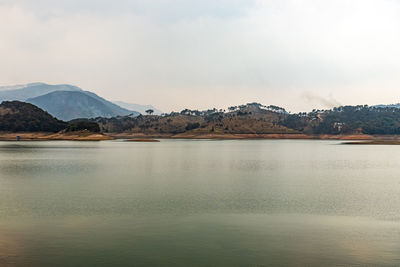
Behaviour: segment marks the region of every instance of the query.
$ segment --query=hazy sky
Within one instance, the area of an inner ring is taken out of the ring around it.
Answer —
[[[400,0],[392,0],[202,0],[0,0],[0,85],[7,85],[41,81],[49,83],[69,83],[97,93],[107,99],[154,105],[165,111],[193,108],[225,107],[254,101],[282,106],[292,111],[305,111],[315,108],[325,108],[342,104],[371,104],[400,102]]]

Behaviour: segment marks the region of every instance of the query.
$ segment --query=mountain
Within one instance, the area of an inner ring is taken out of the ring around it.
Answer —
[[[43,83],[29,83],[31,84],[8,86],[0,87],[0,102],[14,100],[30,102],[37,105],[41,108],[60,119],[67,120],[78,118],[91,118],[99,116],[109,117],[131,115],[136,116],[140,114],[140,113],[119,106],[91,92],[82,90],[82,89],[76,86],[65,84],[55,85],[51,85]],[[65,92],[63,93],[51,94],[55,92]],[[56,96],[63,98],[64,99],[56,99]],[[82,96],[81,98],[77,97],[78,95]],[[43,96],[50,94],[50,95],[45,97]],[[67,97],[73,97],[70,99]]]
[[[55,91],[50,93],[33,98],[27,99],[26,101],[40,107],[59,119],[65,120],[67,121],[78,118],[90,118],[103,117],[108,118],[118,116],[123,116],[132,114],[139,115],[139,113],[119,107],[119,106],[108,101],[100,97],[93,93],[85,91]]]
[[[81,91],[91,97],[92,97],[96,99],[104,104],[116,114],[115,116],[126,116],[124,115],[137,116],[141,114],[136,110],[134,109],[126,108],[122,107],[110,101],[106,100],[103,98],[92,92],[88,91]]]
[[[34,98],[51,92],[58,91],[84,91],[80,88],[75,86],[65,84],[57,85],[51,85],[43,83],[31,83],[24,85],[6,86],[0,87],[0,102],[5,101],[14,101],[12,100],[24,101],[30,98]]]
[[[122,107],[130,110],[134,110],[139,112],[142,114],[146,114],[146,110],[151,109],[154,111],[153,115],[159,115],[163,113],[162,111],[155,108],[151,105],[142,105],[138,104],[128,103],[121,101],[114,101],[112,102]]]
[[[0,131],[19,132],[57,132],[66,128],[68,124],[53,117],[49,114],[41,109],[31,104],[18,101],[5,101],[0,104]]]

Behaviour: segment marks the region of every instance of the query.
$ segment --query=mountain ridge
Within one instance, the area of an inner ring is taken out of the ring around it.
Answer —
[[[52,85],[44,83],[31,83],[26,85],[6,86],[0,87],[0,97],[0,101],[13,101],[15,100],[20,101],[24,101],[30,98],[32,98],[49,93],[55,91],[83,91],[82,89],[76,86],[72,85],[64,84]],[[8,90],[4,90],[5,87]]]
[[[55,91],[47,94],[25,100],[28,102],[35,105],[45,110],[57,118],[63,120],[67,121],[79,118],[90,118],[103,117],[107,118],[119,116],[124,116],[133,114],[138,115],[140,113],[122,108],[90,92],[82,91]]]
[[[60,119],[64,120],[68,120],[80,118],[108,117],[129,115],[136,116],[140,114],[139,112],[121,107],[103,98],[92,92],[84,90],[74,85],[64,84],[51,85],[46,83],[36,82],[37,83],[32,83],[0,87],[0,102],[5,101],[24,101],[34,104]],[[77,94],[67,92],[78,92],[82,98],[77,97]],[[57,93],[49,96],[45,96],[55,92],[63,92],[65,93]],[[66,99],[58,99],[53,95],[55,95]],[[73,96],[73,99],[68,100],[67,98]],[[89,102],[92,105],[88,106]]]

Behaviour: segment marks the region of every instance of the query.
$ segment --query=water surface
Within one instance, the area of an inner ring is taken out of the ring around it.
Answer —
[[[118,141],[94,142],[0,142],[0,266],[274,266],[278,265],[305,266],[365,265],[400,266],[400,146],[346,146],[337,141],[297,140],[258,140],[218,141],[196,140],[163,140],[159,143],[133,143]]]

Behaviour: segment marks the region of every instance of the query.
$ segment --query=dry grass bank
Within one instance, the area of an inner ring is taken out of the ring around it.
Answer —
[[[0,132],[0,141],[17,141],[18,139],[21,141],[45,141],[58,140],[81,141],[94,141],[109,140],[113,140],[114,138],[110,136],[99,133],[94,133],[87,131],[81,131],[77,132],[71,132],[65,133],[67,132],[52,133],[44,132],[24,133],[20,133]]]
[[[155,134],[133,133],[108,133],[108,135],[116,139],[136,139],[140,138],[145,139],[161,138],[170,139],[303,139],[307,140],[311,139],[322,140],[373,140],[377,139],[380,140],[393,139],[400,138],[396,136],[382,136],[362,135],[364,134],[356,135],[317,135],[295,134],[255,134],[251,133],[247,134],[214,133],[194,133],[186,132],[188,133],[174,134]]]

